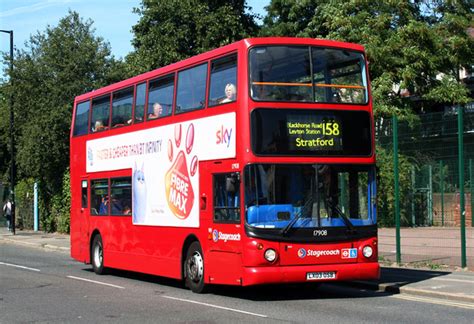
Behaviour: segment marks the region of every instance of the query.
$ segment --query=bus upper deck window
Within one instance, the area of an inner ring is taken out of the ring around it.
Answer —
[[[131,124],[132,118],[133,87],[113,93],[112,112],[112,127],[118,127],[126,125]]]
[[[88,101],[80,103],[76,106],[75,116],[74,127],[73,136],[83,135],[88,133],[88,127],[89,111],[90,103],[91,102]]]
[[[258,101],[318,102],[358,104],[366,104],[368,96],[367,89],[367,80],[364,56],[361,52],[321,47],[293,46],[262,46],[252,48],[249,55],[250,73],[250,93],[253,100]]]
[[[211,64],[211,71],[209,95],[209,106],[213,106],[221,104],[235,101],[237,92],[237,55],[235,54],[226,57],[214,60]]]
[[[176,103],[176,112],[180,113],[192,110],[204,108],[205,103],[206,85],[208,66],[209,64],[205,63],[189,69],[181,71],[178,74],[177,96]]]
[[[171,115],[174,91],[174,74],[166,76],[156,80],[150,81],[149,89],[147,119],[154,119],[162,117]]]
[[[251,95],[253,99],[259,101],[297,101],[310,102],[312,99],[312,91],[309,48],[305,46],[269,46],[265,47],[256,47],[250,50]]]
[[[110,99],[110,95],[109,95],[93,100],[92,105],[92,115],[90,127],[92,132],[102,131],[108,129],[109,125],[109,121]]]
[[[138,85],[137,84],[136,91],[135,103],[134,118],[134,123],[139,123],[143,121],[144,119],[144,112],[146,96],[146,91],[147,85],[146,83],[142,83]]]
[[[367,82],[365,66],[365,59],[362,53],[339,49],[321,48],[312,48],[312,56],[313,78],[315,97],[316,102],[346,103],[355,104],[363,104],[367,103]]]

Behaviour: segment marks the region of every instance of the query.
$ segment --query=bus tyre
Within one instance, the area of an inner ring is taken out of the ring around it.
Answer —
[[[95,273],[100,275],[105,273],[104,263],[103,250],[103,245],[101,235],[97,234],[99,235],[95,235],[93,241],[91,249],[91,261],[93,269]]]
[[[185,279],[186,286],[190,288],[193,292],[198,293],[204,293],[207,287],[204,282],[204,262],[202,250],[199,242],[195,241],[190,246],[187,251],[184,267]]]

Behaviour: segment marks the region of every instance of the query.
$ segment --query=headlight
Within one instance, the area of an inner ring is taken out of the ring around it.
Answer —
[[[269,262],[272,262],[276,260],[277,254],[275,250],[273,249],[267,249],[264,254],[264,258]]]
[[[364,246],[363,251],[362,250],[364,257],[369,258],[373,255],[373,248],[371,246],[367,245],[368,246]]]

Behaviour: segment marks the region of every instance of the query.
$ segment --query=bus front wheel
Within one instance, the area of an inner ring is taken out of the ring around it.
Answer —
[[[190,246],[187,251],[184,267],[185,267],[185,280],[186,286],[190,288],[193,292],[198,293],[204,293],[207,287],[204,282],[204,262],[202,250],[200,244],[197,242],[193,242]]]
[[[91,249],[91,261],[93,269],[95,273],[100,275],[105,273],[104,262],[102,237],[98,234],[94,236],[94,237]]]

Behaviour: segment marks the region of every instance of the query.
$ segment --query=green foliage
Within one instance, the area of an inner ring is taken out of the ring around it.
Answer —
[[[34,190],[34,179],[30,178],[24,178],[17,183],[15,187],[15,197],[16,213],[15,217],[16,221],[16,226],[20,228],[32,229],[34,220],[33,219],[33,212]]]
[[[68,169],[64,174],[62,186],[62,191],[54,196],[53,196],[52,200],[52,204],[51,213],[49,219],[50,224],[51,228],[46,229],[49,231],[53,231],[56,230],[62,233],[69,233],[70,227],[70,208],[71,204],[70,189],[70,173]]]
[[[133,9],[140,17],[139,22],[133,27],[134,37],[132,41],[135,51],[126,58],[131,74],[143,72],[167,65],[214,48],[225,45],[254,34],[257,32],[257,26],[254,20],[256,16],[245,11],[247,7],[244,0],[219,1],[215,0],[142,0],[141,6]]]
[[[414,112],[421,111],[427,112],[434,107],[468,103],[469,99],[469,92],[465,85],[459,82],[459,70],[470,66],[474,60],[474,39],[468,35],[468,28],[472,27],[473,15],[472,1],[465,0],[457,1],[436,0],[430,1],[352,0],[272,0],[267,8],[267,12],[261,32],[261,36],[288,36],[330,39],[363,44],[368,56],[374,108],[377,122],[376,135],[391,133],[390,116],[397,115],[400,121],[407,121],[411,126],[419,122]],[[386,226],[394,224],[393,153],[377,146],[378,186],[378,207],[379,223]],[[408,223],[407,208],[411,198],[409,192],[411,185],[411,165],[407,157],[399,154],[400,199],[402,223]],[[427,158],[416,156],[421,159]]]
[[[56,232],[56,228],[57,228],[56,224],[56,220],[52,214],[43,214],[43,213],[40,215],[46,215],[43,217],[41,217],[41,227],[45,233],[46,232],[51,233]]]
[[[7,183],[9,179],[10,169],[10,145],[9,147],[10,139],[10,128],[9,130],[10,122],[9,97],[5,95],[9,86],[8,84],[0,84],[0,115],[3,118],[0,118],[0,182]]]
[[[395,208],[394,176],[393,157],[393,152],[377,146],[376,155],[377,153],[377,167],[378,171],[377,176],[377,214],[379,226],[384,227],[394,226],[395,222],[394,212]],[[400,204],[400,215],[402,224],[409,224],[409,205],[411,190],[411,173],[412,165],[406,156],[399,154],[398,160],[399,162],[399,178]]]
[[[365,45],[370,65],[375,112],[377,116],[390,116],[394,114],[407,117],[416,107],[416,101],[404,97],[402,93],[409,94],[411,98],[421,98],[427,100],[420,103],[425,111],[435,104],[462,104],[468,101],[466,86],[458,82],[458,72],[460,68],[470,66],[474,59],[474,40],[466,33],[473,20],[473,7],[471,1],[397,1],[385,0],[381,1],[369,0],[272,0],[267,8],[268,14],[264,20],[263,35],[324,38],[359,43]],[[440,75],[444,76],[441,81],[436,78]]]

